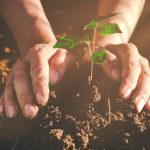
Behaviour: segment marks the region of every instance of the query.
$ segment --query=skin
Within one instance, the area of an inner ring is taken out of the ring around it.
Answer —
[[[13,66],[7,79],[4,91],[0,99],[0,113],[5,112],[8,117],[14,117],[20,108],[24,116],[28,118],[32,118],[36,116],[40,105],[44,105],[47,103],[49,96],[49,84],[55,84],[60,81],[69,65],[73,62],[73,56],[63,49],[54,49],[53,46],[56,42],[56,39],[51,27],[47,19],[41,4],[39,0],[16,0],[12,1],[6,0],[2,0],[1,3],[0,10],[3,17],[7,23],[10,29],[13,34],[19,49],[21,55],[17,62]],[[150,81],[148,61],[140,55],[135,45],[128,42],[141,12],[144,2],[145,1],[134,0],[134,9],[133,8],[133,3],[126,0],[111,1],[102,0],[100,4],[98,15],[105,15],[114,12],[125,12],[129,15],[121,15],[113,19],[108,20],[111,22],[115,21],[120,27],[123,32],[122,35],[115,35],[104,38],[97,35],[96,41],[98,46],[102,46],[106,47],[108,55],[107,61],[101,66],[107,74],[110,77],[115,80],[121,80],[120,93],[124,98],[127,98],[134,94],[134,100],[138,112],[140,112],[145,105],[149,111],[150,109],[149,101],[148,101],[150,92],[148,88],[148,85]],[[124,94],[125,88],[129,89],[129,87],[133,89],[127,94]],[[130,14],[130,10],[135,10],[133,20],[130,15]],[[130,7],[128,14],[126,10],[128,7],[124,5],[125,1]],[[141,97],[146,99],[141,101]],[[115,73],[112,73],[115,68]],[[8,11],[12,9],[15,11]],[[136,67],[138,69],[132,69]],[[129,16],[130,20],[127,19]]]
[[[0,7],[1,14],[7,23],[15,39],[21,56],[18,60],[13,66],[7,79],[5,87],[4,92],[0,99],[0,113],[4,112],[9,117],[14,117],[17,113],[20,108],[24,116],[28,118],[32,118],[36,116],[39,108],[47,103],[49,96],[49,83],[54,84],[60,80],[69,64],[71,64],[72,57],[66,50],[62,49],[54,49],[53,46],[56,42],[56,38],[48,21],[42,6],[39,0],[18,0],[12,1],[6,0],[2,0]],[[13,10],[14,11],[8,11]]]
[[[136,108],[137,112],[141,112],[144,107],[149,111],[150,111],[150,87],[149,89],[150,81],[150,72],[149,63],[147,59],[143,57],[139,54],[138,49],[133,43],[128,43],[131,36],[134,30],[138,20],[141,14],[145,1],[146,0],[134,0],[130,1],[126,0],[101,0],[99,4],[99,8],[98,13],[99,16],[104,16],[111,13],[120,12],[118,15],[108,20],[108,22],[114,23],[113,22],[118,24],[122,32],[121,34],[116,34],[108,36],[102,37],[98,35],[96,39],[97,43],[98,46],[105,47],[106,49],[107,55],[107,59],[104,64],[101,65],[103,69],[109,77],[113,79],[118,81],[120,80],[121,81],[119,91],[120,95],[125,99],[132,98]]]

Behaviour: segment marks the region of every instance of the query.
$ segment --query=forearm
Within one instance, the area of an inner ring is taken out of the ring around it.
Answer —
[[[21,54],[24,54],[29,48],[31,46],[37,43],[43,43],[50,42],[55,43],[56,41],[56,39],[49,23],[42,6],[40,0],[12,0],[14,1],[6,0],[2,0],[1,3],[0,9],[2,16],[5,20],[9,27],[16,41],[16,42]]]
[[[104,45],[107,44],[114,44],[127,43],[129,40],[134,30],[140,16],[145,2],[145,0],[100,0],[99,4],[98,15],[99,16],[103,16],[114,13],[119,13],[116,16],[108,20],[108,22],[115,23],[117,23],[119,26],[122,32],[121,34],[117,34],[106,36],[97,36],[97,40],[98,44]]]

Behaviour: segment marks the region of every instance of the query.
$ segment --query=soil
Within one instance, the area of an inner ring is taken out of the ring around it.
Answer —
[[[80,86],[76,86],[76,88],[70,88],[63,90],[64,86],[55,87],[51,87],[50,94],[50,99],[48,105],[42,108],[41,109],[36,119],[32,120],[23,119],[21,115],[16,118],[11,120],[4,118],[6,117],[1,118],[0,127],[0,132],[1,140],[0,144],[1,148],[5,149],[22,150],[38,150],[42,149],[46,150],[48,149],[52,150],[61,149],[67,150],[78,149],[84,150],[82,149],[149,149],[150,145],[149,139],[150,137],[150,113],[142,110],[142,113],[138,114],[135,111],[134,105],[130,102],[126,102],[125,100],[119,98],[117,94],[118,85],[112,82],[103,75],[103,80],[93,80],[90,86],[85,76],[85,79]],[[109,80],[109,84],[105,85],[103,84],[107,82]]]
[[[0,150],[42,150],[57,150],[61,149],[66,150],[72,150],[76,149],[83,150],[89,149],[93,150],[102,149],[143,149],[141,150],[150,149],[150,113],[144,110],[138,114],[136,112],[132,100],[125,101],[119,97],[118,92],[119,83],[116,83],[107,78],[105,74],[95,65],[93,82],[89,85],[88,78],[88,70],[89,66],[80,70],[72,68],[68,71],[67,75],[60,84],[54,87],[50,86],[50,98],[48,104],[40,109],[38,115],[35,119],[31,120],[23,118],[21,112],[16,118],[8,119],[4,116],[0,116]],[[17,58],[17,48],[13,39],[6,25],[2,19],[0,19],[0,93],[2,93],[5,81],[10,68]]]

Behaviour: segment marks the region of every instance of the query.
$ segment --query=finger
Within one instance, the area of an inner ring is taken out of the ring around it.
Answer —
[[[4,104],[5,110],[7,117],[11,118],[16,116],[18,109],[16,101],[16,97],[15,92],[12,81],[12,74],[10,73],[7,79],[4,91]]]
[[[72,55],[65,50],[63,49],[59,49],[55,55],[50,61],[49,59],[50,69],[50,84],[54,85],[55,84],[60,81],[63,77],[67,69],[74,61],[74,59]]]
[[[33,89],[36,96],[36,99],[39,105],[45,105],[47,103],[49,96],[49,67],[47,55],[49,55],[46,53],[47,49],[39,49],[41,50],[34,51],[34,57],[33,57],[31,62],[29,63],[31,64],[30,69],[30,74],[31,76]],[[50,49],[49,50],[50,52]]]
[[[30,67],[26,65],[22,59],[18,60],[17,65],[13,68],[14,76],[13,82],[16,93],[17,99],[22,112],[23,113],[25,117],[29,118],[33,119],[32,118],[36,116],[38,111],[38,107],[34,104],[34,97],[31,83],[29,75],[29,71],[28,67]]]
[[[112,53],[107,50],[105,50],[106,54],[107,57],[105,61],[101,64],[100,65],[104,71],[108,76],[109,77],[112,79],[117,80],[115,81],[120,81],[121,79],[121,66],[118,58]],[[89,63],[91,59],[90,58],[90,54],[88,53],[86,53],[83,57],[82,61],[85,65],[85,63]],[[106,49],[102,47],[101,49]]]
[[[110,47],[109,45],[108,48],[108,49],[113,53],[120,58],[120,60],[122,67],[122,79],[120,87],[120,93],[122,96],[122,97],[126,99],[129,98],[134,89],[136,88],[138,80],[141,70],[140,68],[139,57],[140,56],[136,47],[136,46],[130,43],[131,44],[125,44],[117,45],[119,46],[114,45]]]
[[[105,53],[106,51],[107,56],[106,60],[100,65],[103,69],[106,74],[112,79],[117,80],[115,81],[120,81],[121,79],[121,68],[119,60],[115,55],[110,52],[106,50]]]
[[[1,95],[0,100],[0,114],[4,113],[4,97],[5,96]]]
[[[150,113],[150,98],[149,96],[149,101],[148,99],[146,106],[145,107]]]
[[[149,100],[150,92],[150,87],[149,89],[150,81],[150,71],[149,64],[147,60],[145,58],[141,57],[141,66],[142,70],[139,80],[137,87],[133,96],[133,98],[136,108],[137,112],[141,112],[144,107],[148,101]]]
[[[37,44],[30,48],[28,53],[26,54],[26,58],[30,63],[30,59],[36,56],[37,56],[37,54],[41,53],[41,50],[45,55],[45,59],[49,59],[53,57],[55,54],[57,50],[56,48],[53,48],[53,44],[51,43],[44,44],[46,43],[42,44]],[[43,50],[44,48],[44,52]]]

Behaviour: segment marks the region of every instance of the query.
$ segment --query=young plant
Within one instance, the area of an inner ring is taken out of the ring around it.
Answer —
[[[105,61],[106,57],[106,53],[104,49],[100,49],[96,51],[95,51],[96,33],[98,33],[102,36],[110,35],[112,34],[121,33],[121,31],[119,27],[116,23],[105,23],[104,21],[113,17],[117,15],[117,13],[116,13],[105,16],[99,16],[98,18],[94,19],[86,25],[85,24],[84,30],[93,30],[94,34],[93,33],[93,38],[90,38],[89,35],[85,35],[84,37],[80,38],[78,38],[70,36],[61,36],[58,40],[58,41],[54,46],[54,48],[59,48],[72,49],[76,47],[81,44],[83,44],[87,46],[88,48],[91,60],[90,82],[92,81],[93,75],[93,65],[96,64],[101,64]]]

